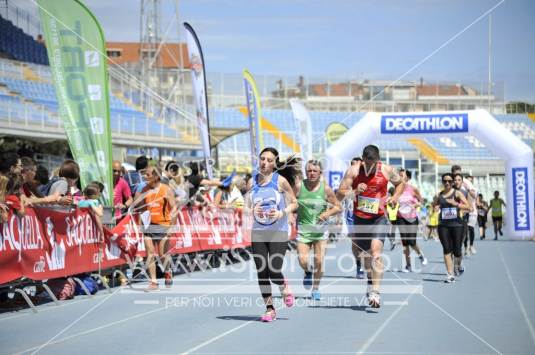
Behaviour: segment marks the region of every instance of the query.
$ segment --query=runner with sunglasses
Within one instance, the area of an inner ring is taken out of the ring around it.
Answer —
[[[440,205],[438,232],[439,238],[443,248],[444,259],[446,267],[447,275],[445,282],[450,283],[455,281],[453,260],[452,255],[458,260],[462,257],[463,223],[461,217],[461,209],[471,209],[463,193],[458,190],[454,189],[453,184],[454,179],[451,173],[447,173],[442,175],[443,190],[434,198],[433,206]]]

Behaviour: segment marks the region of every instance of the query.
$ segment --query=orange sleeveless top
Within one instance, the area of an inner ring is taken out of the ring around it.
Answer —
[[[151,224],[170,225],[171,219],[171,210],[169,205],[165,197],[169,189],[169,185],[162,184],[160,183],[159,187],[155,189],[150,189],[148,186],[143,189],[143,192],[146,193],[145,198],[145,202],[147,206],[147,210],[151,213]]]

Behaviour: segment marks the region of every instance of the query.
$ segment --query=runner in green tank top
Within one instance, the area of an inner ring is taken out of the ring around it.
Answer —
[[[494,231],[495,236],[494,240],[498,240],[498,233],[503,236],[502,228],[503,220],[503,215],[502,206],[507,207],[503,200],[499,196],[499,191],[494,191],[494,198],[490,202]]]
[[[319,284],[323,273],[323,262],[328,233],[324,226],[331,216],[341,212],[341,208],[340,204],[331,188],[321,179],[322,171],[320,161],[311,160],[306,163],[306,179],[297,185],[295,192],[298,200],[297,223],[298,229],[297,248],[299,256],[299,262],[305,273],[303,284],[306,290],[313,286],[311,295],[314,300],[320,300]],[[309,265],[309,252],[313,248],[314,252],[314,263],[312,270]],[[314,273],[314,279],[312,283],[312,273]]]

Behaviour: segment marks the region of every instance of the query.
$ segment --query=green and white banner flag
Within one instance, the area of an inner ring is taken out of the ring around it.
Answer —
[[[105,42],[102,30],[98,22],[91,12],[78,0],[39,0],[40,15],[45,37],[48,55],[59,107],[59,111],[72,153],[80,168],[80,178],[83,187],[92,181],[101,181],[105,186],[103,200],[106,205],[111,206],[113,199],[113,185],[111,163],[112,159],[108,79]]]

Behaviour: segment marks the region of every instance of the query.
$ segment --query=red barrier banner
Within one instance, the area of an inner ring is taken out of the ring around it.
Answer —
[[[178,212],[176,227],[177,232],[171,237],[172,249],[168,252],[171,254],[183,254],[196,252],[201,250],[199,242],[198,234],[194,229],[192,225],[191,217],[187,209],[183,209]]]
[[[78,209],[68,212],[62,212],[44,208],[27,208],[25,216],[20,218],[12,215],[9,221],[0,226],[0,284],[14,280],[24,276],[30,279],[39,280],[70,276],[75,274],[113,267],[126,263],[125,256],[117,244],[106,239],[87,209]],[[110,233],[123,239],[136,240],[140,238],[135,223],[128,218],[125,222],[114,228]]]
[[[127,215],[117,226],[110,230],[105,228],[101,231],[88,209],[78,209],[67,212],[35,207],[26,209],[26,215],[20,218],[12,215],[8,221],[0,226],[0,284],[24,277],[35,280],[40,280],[74,275],[80,273],[89,272],[121,265],[127,263],[127,254],[131,260],[136,256],[145,256],[143,236],[136,217]],[[178,212],[175,230],[170,237],[171,248],[169,253],[173,255],[215,250],[228,250],[250,246],[250,229],[240,210],[206,210],[185,208]]]

